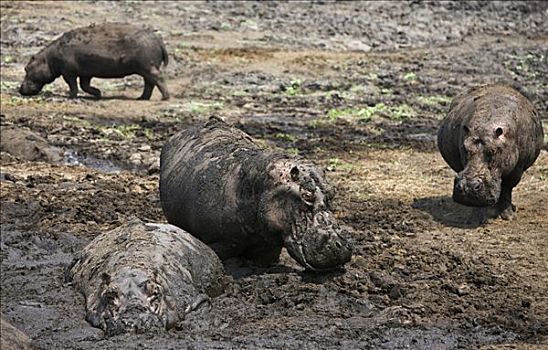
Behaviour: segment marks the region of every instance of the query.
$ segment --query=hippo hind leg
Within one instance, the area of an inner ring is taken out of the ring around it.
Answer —
[[[153,66],[150,70],[141,74],[145,81],[145,85],[143,93],[139,99],[146,100],[150,99],[153,87],[157,86],[160,91],[162,95],[162,100],[166,100],[170,98],[165,81],[161,73],[158,68]]]
[[[151,97],[153,89],[155,84],[151,81],[145,78],[144,81],[144,88],[143,92],[139,98],[137,99],[140,100],[149,100]]]
[[[80,77],[80,86],[82,90],[92,95],[98,99],[101,97],[101,91],[98,89],[90,85],[91,79],[91,77]]]

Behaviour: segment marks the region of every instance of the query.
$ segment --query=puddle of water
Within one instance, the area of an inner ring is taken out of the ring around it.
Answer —
[[[75,165],[88,167],[97,170],[104,172],[111,173],[117,173],[123,170],[123,168],[114,164],[112,161],[86,156],[80,155],[77,151],[73,150],[66,150],[64,154],[64,163],[67,165]]]

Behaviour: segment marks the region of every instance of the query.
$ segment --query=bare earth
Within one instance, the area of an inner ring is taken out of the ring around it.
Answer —
[[[21,161],[1,152],[1,312],[4,318],[26,333],[40,349],[447,349],[468,348],[501,349],[548,349],[548,153],[545,149],[513,193],[518,212],[515,221],[496,220],[478,228],[464,224],[471,209],[456,204],[450,199],[453,174],[435,148],[435,132],[453,97],[471,86],[499,81],[521,84],[542,116],[548,140],[548,2],[401,3],[397,2],[298,3],[248,2],[21,2],[1,1],[1,126],[28,128],[65,151],[65,165]],[[153,334],[129,334],[108,338],[84,321],[84,298],[64,281],[64,267],[95,235],[125,223],[134,215],[145,221],[164,222],[158,195],[158,157],[164,141],[177,130],[206,120],[211,114],[219,116],[266,143],[311,159],[324,167],[337,192],[334,208],[338,217],[354,228],[355,255],[344,271],[330,274],[308,274],[284,253],[279,264],[262,270],[240,261],[226,262],[234,281],[226,293],[187,317],[175,330]],[[80,90],[80,99],[67,100],[68,86],[60,78],[34,98],[23,98],[17,91],[30,56],[65,31],[94,22],[117,21],[146,25],[158,30],[170,53],[170,63],[165,70],[172,99],[162,102],[156,89],[151,101],[135,101],[144,87],[140,76],[114,80],[92,80],[106,98],[96,102]]]

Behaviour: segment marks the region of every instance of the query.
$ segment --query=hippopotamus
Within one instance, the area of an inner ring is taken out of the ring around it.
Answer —
[[[316,271],[336,269],[351,259],[351,245],[348,239],[349,229],[339,223],[330,210],[330,201],[333,196],[332,188],[325,179],[322,171],[309,161],[274,150],[262,147],[247,134],[216,117],[212,117],[205,124],[183,130],[171,137],[162,148],[160,160],[160,202],[168,222],[184,229],[212,247],[221,259],[243,257],[258,265],[266,266],[278,261],[283,245],[294,259],[308,270]]]
[[[472,89],[458,96],[453,100],[448,113],[438,131],[437,140],[439,150],[443,158],[457,174],[454,181],[453,194],[454,201],[467,206],[475,207],[468,223],[486,223],[488,218],[500,217],[510,221],[517,209],[512,203],[512,190],[519,183],[524,171],[532,165],[539,155],[543,142],[543,130],[540,118],[532,103],[513,87],[502,84],[491,84]]]
[[[146,100],[150,99],[154,86],[158,87],[164,100],[170,97],[163,77],[159,69],[162,63],[168,65],[168,55],[163,42],[152,30],[126,24],[114,23],[107,23],[99,25],[92,25],[71,30],[49,44],[30,59],[29,63],[25,66],[26,75],[19,90],[22,95],[37,95],[45,85],[52,82],[61,75],[70,88],[69,98],[76,98],[78,93],[77,78],[80,78],[80,87],[86,92],[97,98],[101,98],[101,91],[91,86],[90,82],[93,77],[104,78],[121,78],[129,75],[137,74],[143,77],[145,85],[143,92],[139,99]]]
[[[194,310],[203,302],[222,293],[228,281],[225,275],[221,261],[209,247],[180,228],[168,224],[144,223],[138,219],[133,219],[126,224],[96,237],[76,258],[67,272],[67,280],[72,282],[84,295],[86,304],[86,319],[92,326],[103,329],[107,336],[133,331],[140,333],[155,330],[172,328],[188,313]]]
[[[0,319],[0,348],[3,350],[30,350],[35,348],[32,346],[30,338],[20,330],[15,327],[2,317]]]
[[[4,127],[6,126],[0,128],[0,150],[8,153],[20,160],[31,161],[43,161],[53,163],[62,163],[64,159],[64,151],[61,149],[50,145],[46,139],[35,133],[29,130],[15,127]]]

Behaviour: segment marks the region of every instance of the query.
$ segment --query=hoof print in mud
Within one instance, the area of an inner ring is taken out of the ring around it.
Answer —
[[[351,259],[351,246],[348,240],[349,230],[335,219],[330,210],[330,201],[333,195],[332,189],[325,179],[322,171],[308,161],[261,147],[250,136],[214,117],[202,126],[182,131],[173,136],[164,146],[161,153],[160,192],[161,205],[169,222],[184,229],[212,247],[222,259],[239,256],[247,258],[262,266],[277,262],[283,245],[294,259],[307,269],[316,271],[339,268]]]
[[[199,307],[202,302],[223,292],[227,282],[221,262],[210,248],[186,232],[172,225],[144,223],[136,219],[125,225],[100,235],[93,240],[75,260],[68,273],[68,277],[83,294],[86,301],[86,320],[93,326],[103,329],[108,336],[131,331],[141,333],[151,330],[172,328],[188,313]]]
[[[452,103],[449,111],[438,132],[438,147],[443,158],[457,174],[454,181],[453,198],[456,202],[469,206],[475,207],[468,222],[474,224],[486,223],[488,217],[500,217],[507,220],[512,218],[516,210],[512,202],[512,190],[520,181],[524,171],[532,165],[539,155],[543,144],[543,130],[540,117],[531,102],[524,96],[512,87],[498,84],[479,87],[456,97]]]
[[[139,99],[150,99],[154,86],[158,87],[164,100],[169,99],[169,93],[160,69],[161,64],[168,65],[168,55],[163,41],[150,29],[119,23],[107,23],[99,25],[92,25],[75,29],[66,33],[48,45],[31,58],[25,69],[26,75],[19,89],[20,94],[28,96],[37,95],[42,89],[44,85],[51,83],[61,75],[70,88],[69,98],[76,98],[78,93],[77,78],[82,89],[96,98],[101,98],[101,91],[90,84],[92,78],[122,78],[129,75],[136,74],[143,77],[145,85],[143,92]]]

